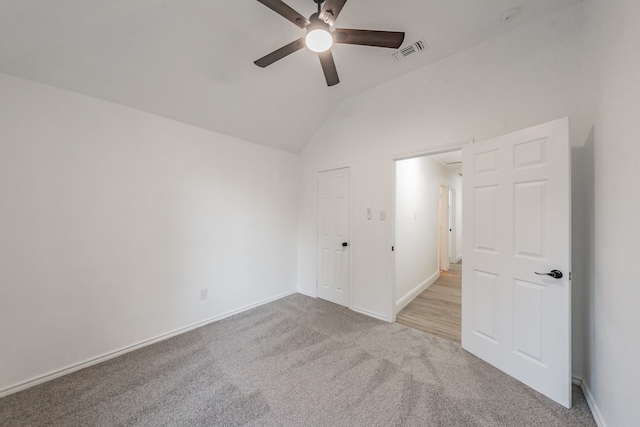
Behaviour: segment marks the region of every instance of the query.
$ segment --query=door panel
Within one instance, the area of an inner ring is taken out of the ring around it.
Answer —
[[[474,228],[476,232],[474,234],[474,249],[481,251],[496,252],[496,226],[495,222],[497,206],[496,207],[498,186],[474,187],[474,204],[475,220]]]
[[[546,209],[545,202],[547,199],[546,192],[547,180],[543,181],[516,183],[514,187],[514,229],[515,255],[527,257],[544,258],[545,237],[544,232],[548,228],[544,223],[546,216]]]
[[[495,345],[497,344],[496,337],[496,326],[495,307],[496,283],[497,275],[474,270],[473,284],[474,290],[473,294],[474,300],[473,325],[475,333],[486,340]]]
[[[566,407],[571,405],[570,326],[570,166],[568,135],[568,118],[472,145],[463,148],[463,226],[465,233],[463,273],[462,347]],[[561,270],[565,275],[560,279],[537,275],[555,269]]]
[[[317,287],[318,297],[345,306],[349,306],[349,271],[350,263],[349,226],[350,222],[349,177],[349,168],[326,171],[318,173],[318,268]]]

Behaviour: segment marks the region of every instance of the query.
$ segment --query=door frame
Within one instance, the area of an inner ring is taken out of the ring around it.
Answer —
[[[398,161],[427,156],[462,150],[464,146],[474,143],[474,139],[450,144],[444,144],[434,148],[427,150],[412,152],[391,157],[391,196],[391,206],[389,219],[391,220],[391,237],[390,235],[391,249],[389,258],[390,284],[390,293],[389,297],[390,305],[390,310],[389,323],[396,323],[396,282],[395,277],[396,270],[395,253],[396,231],[396,171]]]
[[[315,184],[316,188],[315,197],[315,224],[316,232],[315,245],[316,249],[315,264],[315,285],[314,297],[318,299],[318,277],[319,269],[317,252],[319,236],[319,209],[318,202],[319,184],[318,177],[320,173],[343,169],[348,169],[349,173],[349,247],[350,245],[349,264],[348,303],[348,308],[353,310],[353,298],[352,294],[353,286],[353,277],[354,243],[354,220],[353,173],[353,169],[350,164],[345,165],[337,165],[329,167],[317,169],[315,173]]]

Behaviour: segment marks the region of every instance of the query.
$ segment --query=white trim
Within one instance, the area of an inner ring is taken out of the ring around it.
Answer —
[[[306,291],[301,289],[297,289],[297,293],[310,297],[315,298],[317,298],[317,295],[311,292]]]
[[[333,171],[343,169],[351,168],[351,166],[350,164],[346,164],[341,166],[340,165],[336,166],[336,165],[329,167],[324,168],[320,168],[316,170],[316,176],[317,174],[317,173]]]
[[[459,263],[462,259],[462,255],[461,255],[459,256],[458,256],[453,264],[455,264]]]
[[[278,300],[296,293],[298,291],[290,291],[280,295],[252,304],[222,314],[169,332],[119,349],[69,366],[8,387],[0,390],[0,398],[4,397],[9,395],[83,369],[103,362],[150,345],[207,325],[271,302]]]
[[[398,301],[396,303],[396,314],[405,307],[414,299],[421,293],[434,283],[440,276],[440,271],[438,271],[421,283],[406,295]]]
[[[393,323],[392,321],[391,321],[385,316],[365,310],[354,306],[350,309],[361,314],[381,320],[386,322]]]
[[[582,390],[593,417],[598,427],[607,427],[603,417],[596,403],[593,395],[584,380],[578,377],[574,376],[572,379],[572,383],[579,386]]]
[[[392,160],[397,161],[401,160],[405,160],[414,158],[427,156],[444,153],[448,152],[461,150],[464,146],[473,144],[475,142],[472,138],[471,140],[469,140],[447,143],[439,146],[433,147],[423,151],[414,151],[406,153],[397,154],[392,156]]]
[[[396,180],[397,168],[397,162],[392,159],[390,170],[391,186],[390,231],[390,236],[389,236],[391,248],[390,254],[387,259],[389,272],[389,298],[390,322],[395,323],[397,311],[396,306],[397,283],[396,282],[396,255],[395,250],[396,228],[397,224],[396,217],[397,199],[396,190],[397,184]]]

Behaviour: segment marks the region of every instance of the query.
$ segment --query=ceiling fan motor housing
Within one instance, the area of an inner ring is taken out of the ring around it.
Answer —
[[[311,31],[316,29],[320,29],[324,30],[328,32],[331,32],[330,27],[330,25],[321,19],[319,17],[319,13],[315,13],[309,17],[310,24],[306,26],[307,33]]]

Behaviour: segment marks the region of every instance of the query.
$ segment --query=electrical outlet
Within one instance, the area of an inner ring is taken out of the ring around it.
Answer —
[[[208,294],[208,290],[206,289],[201,289],[200,292],[200,300],[204,300],[207,299]]]

